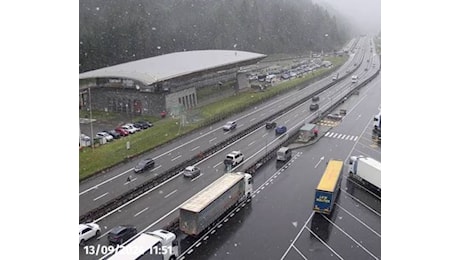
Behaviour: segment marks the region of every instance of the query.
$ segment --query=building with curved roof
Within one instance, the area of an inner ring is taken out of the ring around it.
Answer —
[[[164,111],[173,112],[176,108],[189,109],[199,105],[195,90],[201,87],[216,85],[233,80],[237,82],[235,88],[237,90],[248,87],[244,80],[237,79],[240,67],[256,63],[267,56],[263,54],[231,50],[199,50],[193,51],[177,52],[134,61],[86,72],[80,74],[80,107],[88,107],[89,99],[91,93],[92,109],[139,114],[156,114]]]

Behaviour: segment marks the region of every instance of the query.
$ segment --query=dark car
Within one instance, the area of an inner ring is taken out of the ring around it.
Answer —
[[[313,102],[315,102],[319,101],[320,97],[319,99],[319,96],[313,96],[312,99]]]
[[[265,127],[266,129],[270,129],[275,128],[277,124],[275,123],[277,122],[272,121],[268,121],[267,123],[266,121]]]
[[[130,238],[137,234],[137,230],[135,226],[129,225],[121,225],[116,227],[115,227],[109,231],[108,236],[109,243],[114,244],[121,244],[126,241]]]
[[[134,168],[134,172],[136,173],[144,171],[154,167],[155,163],[153,158],[145,158],[138,162],[138,163]]]
[[[277,128],[276,126],[275,132],[277,135],[284,134],[287,130],[286,126],[278,126]]]
[[[118,132],[114,130],[109,130],[111,131],[103,131],[109,134],[115,139],[119,139],[121,136],[119,132],[118,134]]]
[[[144,121],[137,121],[139,122],[135,122],[134,125],[136,127],[142,129],[146,129],[152,126],[153,126],[150,122]]]
[[[309,109],[311,110],[309,111],[314,111],[319,109],[319,104],[315,103],[316,104],[311,104]]]

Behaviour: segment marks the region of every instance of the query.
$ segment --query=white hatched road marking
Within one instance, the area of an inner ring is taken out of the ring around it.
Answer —
[[[358,137],[357,135],[353,141],[355,141],[359,138]]]
[[[328,132],[324,135],[327,137],[330,137],[328,136],[333,134],[330,132]]]
[[[343,135],[341,139],[344,139],[346,136],[347,135]]]
[[[332,137],[333,138],[335,138],[338,134],[339,133],[335,133]]]
[[[344,134],[339,134],[337,137],[337,139],[342,138],[340,137]]]

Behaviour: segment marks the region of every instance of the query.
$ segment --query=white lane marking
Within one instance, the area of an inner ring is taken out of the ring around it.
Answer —
[[[224,132],[224,135],[226,135],[231,131],[226,131],[228,132]]]
[[[213,142],[217,137],[210,139],[209,142]]]
[[[250,146],[256,142],[254,141],[250,143],[247,145]]]
[[[347,135],[343,135],[341,139],[344,139],[346,136]]]
[[[327,137],[330,137],[328,136],[333,134],[330,132],[328,132],[324,135]]]
[[[322,162],[320,161],[324,160],[324,157],[323,155],[315,166],[314,168],[318,168],[316,167]]]
[[[284,259],[291,248],[297,240],[302,232],[303,232],[303,230],[306,226],[312,217],[313,217],[314,213],[313,210],[311,214],[303,226],[299,231],[295,238],[294,239],[286,250],[284,254],[283,255],[280,260],[282,260]]]
[[[339,258],[343,260],[345,260],[336,252],[325,242],[315,233],[306,226],[305,225],[305,229],[306,229],[312,234],[323,244]]]
[[[173,191],[166,195],[164,198],[167,198],[176,192],[177,192],[177,189]]]
[[[255,118],[254,118],[249,121],[251,122],[255,120],[257,119]]]
[[[156,167],[149,171],[152,172],[162,167],[162,165],[160,165]]]
[[[146,207],[146,208],[135,214],[134,217],[136,217],[144,212],[150,208],[148,207]]]
[[[351,236],[347,233],[339,226],[330,220],[322,214],[321,215],[321,216],[334,226],[337,228],[348,237],[354,242],[358,245],[370,255],[375,259],[379,260],[379,258],[378,258],[374,255],[368,250],[360,243],[357,241]]]
[[[173,161],[174,161],[179,158],[183,156],[181,155],[180,155],[172,159],[170,160]]]
[[[342,135],[343,134],[339,134],[337,137],[337,139],[340,139]]]
[[[112,180],[127,173],[132,170],[134,169],[132,168],[128,170],[127,170],[124,172],[106,180],[88,189],[84,191],[79,193],[79,195],[81,195],[88,192],[89,191],[95,189],[97,189],[99,186],[111,181]]]
[[[265,133],[265,134],[261,136],[264,137],[268,135],[268,133]]]
[[[194,151],[199,148],[201,147],[199,146],[198,146],[194,148],[189,151]]]
[[[302,258],[308,260],[294,245],[293,247],[298,253],[299,255],[300,253],[301,257],[304,257]]]
[[[265,115],[265,113],[263,113],[260,115],[261,117]]]
[[[369,206],[352,195],[346,191],[344,189],[340,188],[341,192],[343,191],[344,192],[353,199],[355,200],[362,205],[380,217],[381,217],[381,214],[373,209]]]
[[[357,141],[358,137],[359,136],[356,136],[353,141]]]
[[[193,182],[199,178],[204,174],[200,173],[201,174],[191,180],[191,182]]]
[[[343,210],[348,214],[351,216],[360,223],[368,229],[379,237],[381,237],[381,235],[366,224],[358,218],[337,203],[334,204],[336,205]]]
[[[95,201],[107,195],[109,193],[107,192],[93,199],[93,201]]]
[[[286,124],[292,119],[289,119],[285,121],[285,125]]]
[[[126,185],[138,179],[136,178],[132,179],[130,180],[132,181],[125,182],[124,185]]]
[[[219,162],[219,163],[213,166],[213,168],[215,168],[224,162]]]
[[[338,134],[339,133],[335,133],[332,137],[333,138],[335,138]]]

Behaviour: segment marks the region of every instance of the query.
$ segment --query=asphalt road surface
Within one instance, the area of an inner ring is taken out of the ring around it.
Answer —
[[[246,158],[245,163],[249,164],[256,159],[253,155],[259,155],[277,145],[286,136],[277,136],[271,131],[267,130],[262,127],[229,147],[199,163],[199,167],[203,170],[203,174],[193,180],[185,179],[179,175],[154,188],[143,196],[97,221],[102,229],[102,234],[98,239],[89,241],[89,245],[101,244],[106,246],[107,242],[106,234],[113,227],[122,224],[135,224],[140,232],[155,230],[163,227],[178,216],[177,209],[182,203],[222,175],[225,171],[222,164],[225,154],[233,150],[242,150]],[[307,109],[308,104],[294,109],[291,113],[287,113],[279,117],[278,121],[287,124],[288,130],[303,122],[313,114]],[[348,91],[351,85],[350,80],[347,79],[335,85],[333,89],[322,94],[321,99],[322,105],[340,98],[342,94]],[[343,106],[349,106],[355,101],[366,100],[366,95],[363,88],[359,96],[352,96]],[[324,137],[315,147],[327,140],[334,142],[348,141],[349,146],[361,141],[353,141]],[[350,124],[351,128],[355,127],[366,117],[362,113]],[[255,185],[265,179],[258,176],[272,176],[264,171],[263,173],[258,173],[255,178]],[[87,256],[80,247],[80,259],[97,259],[101,256]],[[341,125],[333,130],[344,126],[354,116],[351,111]],[[360,72],[364,76],[365,70],[360,68]],[[136,185],[134,182],[121,185]],[[187,242],[183,245],[182,249],[185,250]],[[300,226],[303,219],[298,219]],[[350,130],[350,135],[356,132]],[[258,204],[252,203],[252,208]],[[304,222],[309,215],[305,215]],[[258,199],[256,195],[254,202]],[[244,223],[249,220],[245,218]],[[355,133],[354,137],[360,134]],[[318,164],[316,160],[314,165]]]

